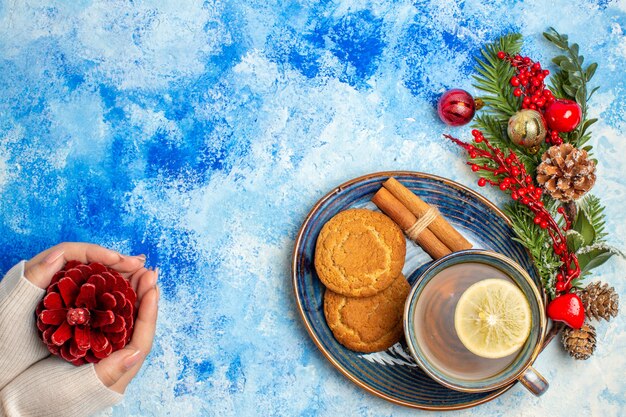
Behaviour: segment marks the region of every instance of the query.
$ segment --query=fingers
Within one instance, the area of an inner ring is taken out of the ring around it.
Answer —
[[[95,365],[96,372],[103,382],[103,383],[116,392],[123,393],[130,382],[140,369],[146,356],[151,350],[155,334],[158,311],[158,303],[159,293],[157,287],[153,286],[145,292],[141,299],[131,341],[125,348],[113,354]],[[148,281],[151,275],[156,275],[155,271],[149,271],[144,276]]]
[[[62,268],[65,263],[70,260],[76,260],[84,263],[95,262],[101,263],[123,273],[131,273],[142,267],[145,261],[145,257],[138,257],[124,256],[115,251],[94,244],[75,242],[66,242],[55,246],[37,255],[26,263],[24,273],[25,277],[35,285],[41,288],[47,288],[53,275]]]
[[[137,280],[137,287],[136,289],[138,300],[142,300],[142,298],[146,295],[148,291],[156,286],[157,282],[158,275],[158,271],[152,270],[146,270],[146,272],[141,275]]]
[[[128,371],[145,358],[140,350],[130,347],[126,347],[113,353],[108,357],[102,360],[94,366],[96,373],[103,384],[108,387],[111,387],[120,380],[120,378]],[[123,393],[125,391],[118,391],[119,393]]]

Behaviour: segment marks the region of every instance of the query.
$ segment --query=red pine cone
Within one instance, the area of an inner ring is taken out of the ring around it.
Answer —
[[[37,324],[41,338],[52,354],[59,356],[77,366],[86,363],[96,363],[108,356],[113,352],[123,348],[130,341],[135,319],[135,303],[137,299],[136,293],[127,280],[117,272],[99,263],[83,264],[77,261],[68,261],[63,270],[55,274],[45,296],[36,308]]]

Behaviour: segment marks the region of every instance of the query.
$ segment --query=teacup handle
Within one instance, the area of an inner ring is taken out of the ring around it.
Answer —
[[[522,376],[519,379],[519,381],[522,385],[536,396],[540,396],[545,393],[549,386],[549,384],[545,378],[540,374],[531,366],[529,366]]]

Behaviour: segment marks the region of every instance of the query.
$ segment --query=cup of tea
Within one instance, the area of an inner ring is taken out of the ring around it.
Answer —
[[[434,380],[451,389],[467,392],[483,392],[498,389],[516,381],[520,382],[535,395],[540,396],[548,389],[549,383],[531,366],[541,350],[547,326],[543,297],[536,285],[524,269],[508,257],[491,251],[471,249],[450,254],[434,262],[418,279],[407,298],[404,314],[404,330],[409,350],[420,367]],[[501,287],[514,294],[518,302],[500,303],[499,308],[511,308],[523,316],[523,330],[525,339],[520,338],[508,350],[499,348],[500,339],[479,325],[489,326],[493,318],[488,314],[480,313],[480,317],[468,318],[470,326],[479,329],[467,332],[458,327],[466,308],[473,305],[467,296]],[[477,349],[467,342],[473,335],[472,331],[481,333],[481,343]]]

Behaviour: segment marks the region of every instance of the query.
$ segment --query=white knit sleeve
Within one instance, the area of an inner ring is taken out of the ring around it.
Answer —
[[[93,364],[88,364],[77,367],[55,356],[51,356],[35,364],[21,374],[0,391],[0,416],[13,417],[64,417],[68,416],[77,417],[86,417],[110,407],[123,400],[123,395],[109,389],[101,382],[96,373]]]
[[[46,291],[34,285],[24,277],[24,260],[13,267],[0,282],[0,389],[34,363],[49,355],[47,348],[40,339],[36,327],[35,309]]]

